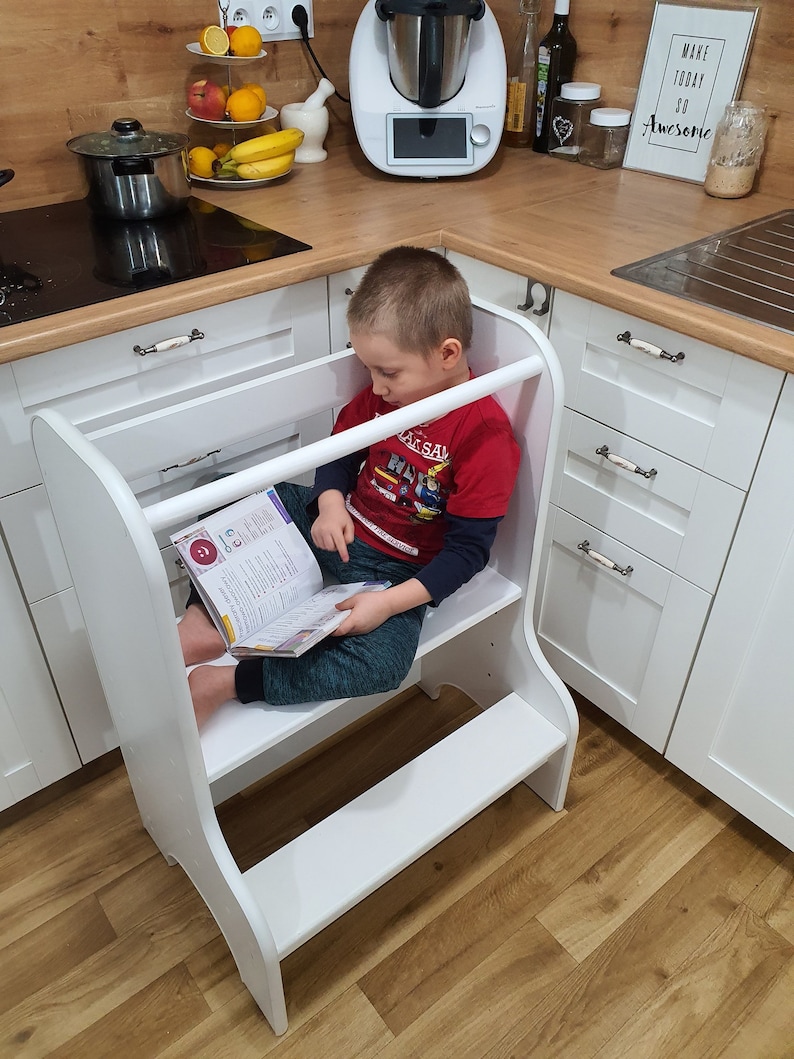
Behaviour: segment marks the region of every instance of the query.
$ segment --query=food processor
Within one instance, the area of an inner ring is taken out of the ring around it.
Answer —
[[[506,63],[503,41],[496,20],[484,0],[369,0],[356,25],[350,55],[350,98],[356,136],[369,162],[383,171],[402,176],[430,178],[471,174],[490,162],[499,144],[504,122],[506,91]]]

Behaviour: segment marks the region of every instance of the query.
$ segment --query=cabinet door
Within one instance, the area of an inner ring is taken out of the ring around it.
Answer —
[[[456,266],[467,281],[472,295],[528,317],[548,335],[551,316],[552,288],[530,277],[523,276],[507,270],[453,251],[446,251],[446,257]]]
[[[0,604],[3,614],[3,633],[0,639],[0,809],[5,808],[80,767],[80,761],[37,642],[5,549],[0,542]]]
[[[791,643],[794,581],[794,491],[790,486],[791,454],[794,450],[794,381],[789,374],[766,443],[667,750],[669,759],[786,845],[794,850],[794,654]]]
[[[664,748],[710,601],[710,595],[621,543],[561,509],[552,512],[544,550],[545,575],[539,595],[537,624],[540,642],[552,666],[563,679],[657,750]],[[615,563],[620,570],[607,568],[586,552],[585,547]]]

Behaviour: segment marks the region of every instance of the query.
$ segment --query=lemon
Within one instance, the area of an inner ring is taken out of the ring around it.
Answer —
[[[253,26],[243,25],[234,30],[230,39],[230,50],[232,55],[240,57],[257,57],[262,47],[262,38],[259,32]]]
[[[230,44],[230,40],[226,32],[222,27],[215,25],[205,26],[199,35],[199,45],[203,53],[218,56],[222,56],[228,53]]]
[[[198,146],[191,149],[188,156],[190,173],[195,176],[206,178],[210,178],[214,176],[213,163],[217,161],[217,157],[212,149],[202,146]]]
[[[259,96],[248,88],[240,88],[231,93],[227,101],[226,110],[232,120],[240,122],[254,121],[262,115],[263,109]]]

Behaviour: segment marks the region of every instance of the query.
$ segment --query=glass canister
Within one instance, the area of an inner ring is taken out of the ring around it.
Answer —
[[[739,198],[751,192],[764,147],[766,131],[766,108],[744,101],[733,101],[726,106],[724,113],[717,126],[704,181],[704,190],[709,196],[723,198]]]
[[[595,108],[590,114],[589,119],[583,131],[582,142],[578,158],[581,163],[601,169],[609,169],[621,166],[627,145],[631,115],[631,111],[619,108]]]
[[[548,140],[548,152],[551,156],[576,161],[579,153],[583,128],[593,108],[597,106],[600,100],[601,86],[595,83],[585,82],[568,82],[561,86],[559,95],[552,100]]]

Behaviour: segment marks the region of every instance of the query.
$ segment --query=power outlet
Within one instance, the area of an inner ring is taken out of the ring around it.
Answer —
[[[258,29],[264,41],[301,40],[300,29],[292,22],[291,13],[296,0],[235,0],[231,0],[227,14],[228,24],[233,26],[242,25],[251,25]],[[312,0],[300,0],[308,15],[308,32],[310,37],[314,36]],[[219,6],[219,23],[222,24],[220,10]]]

